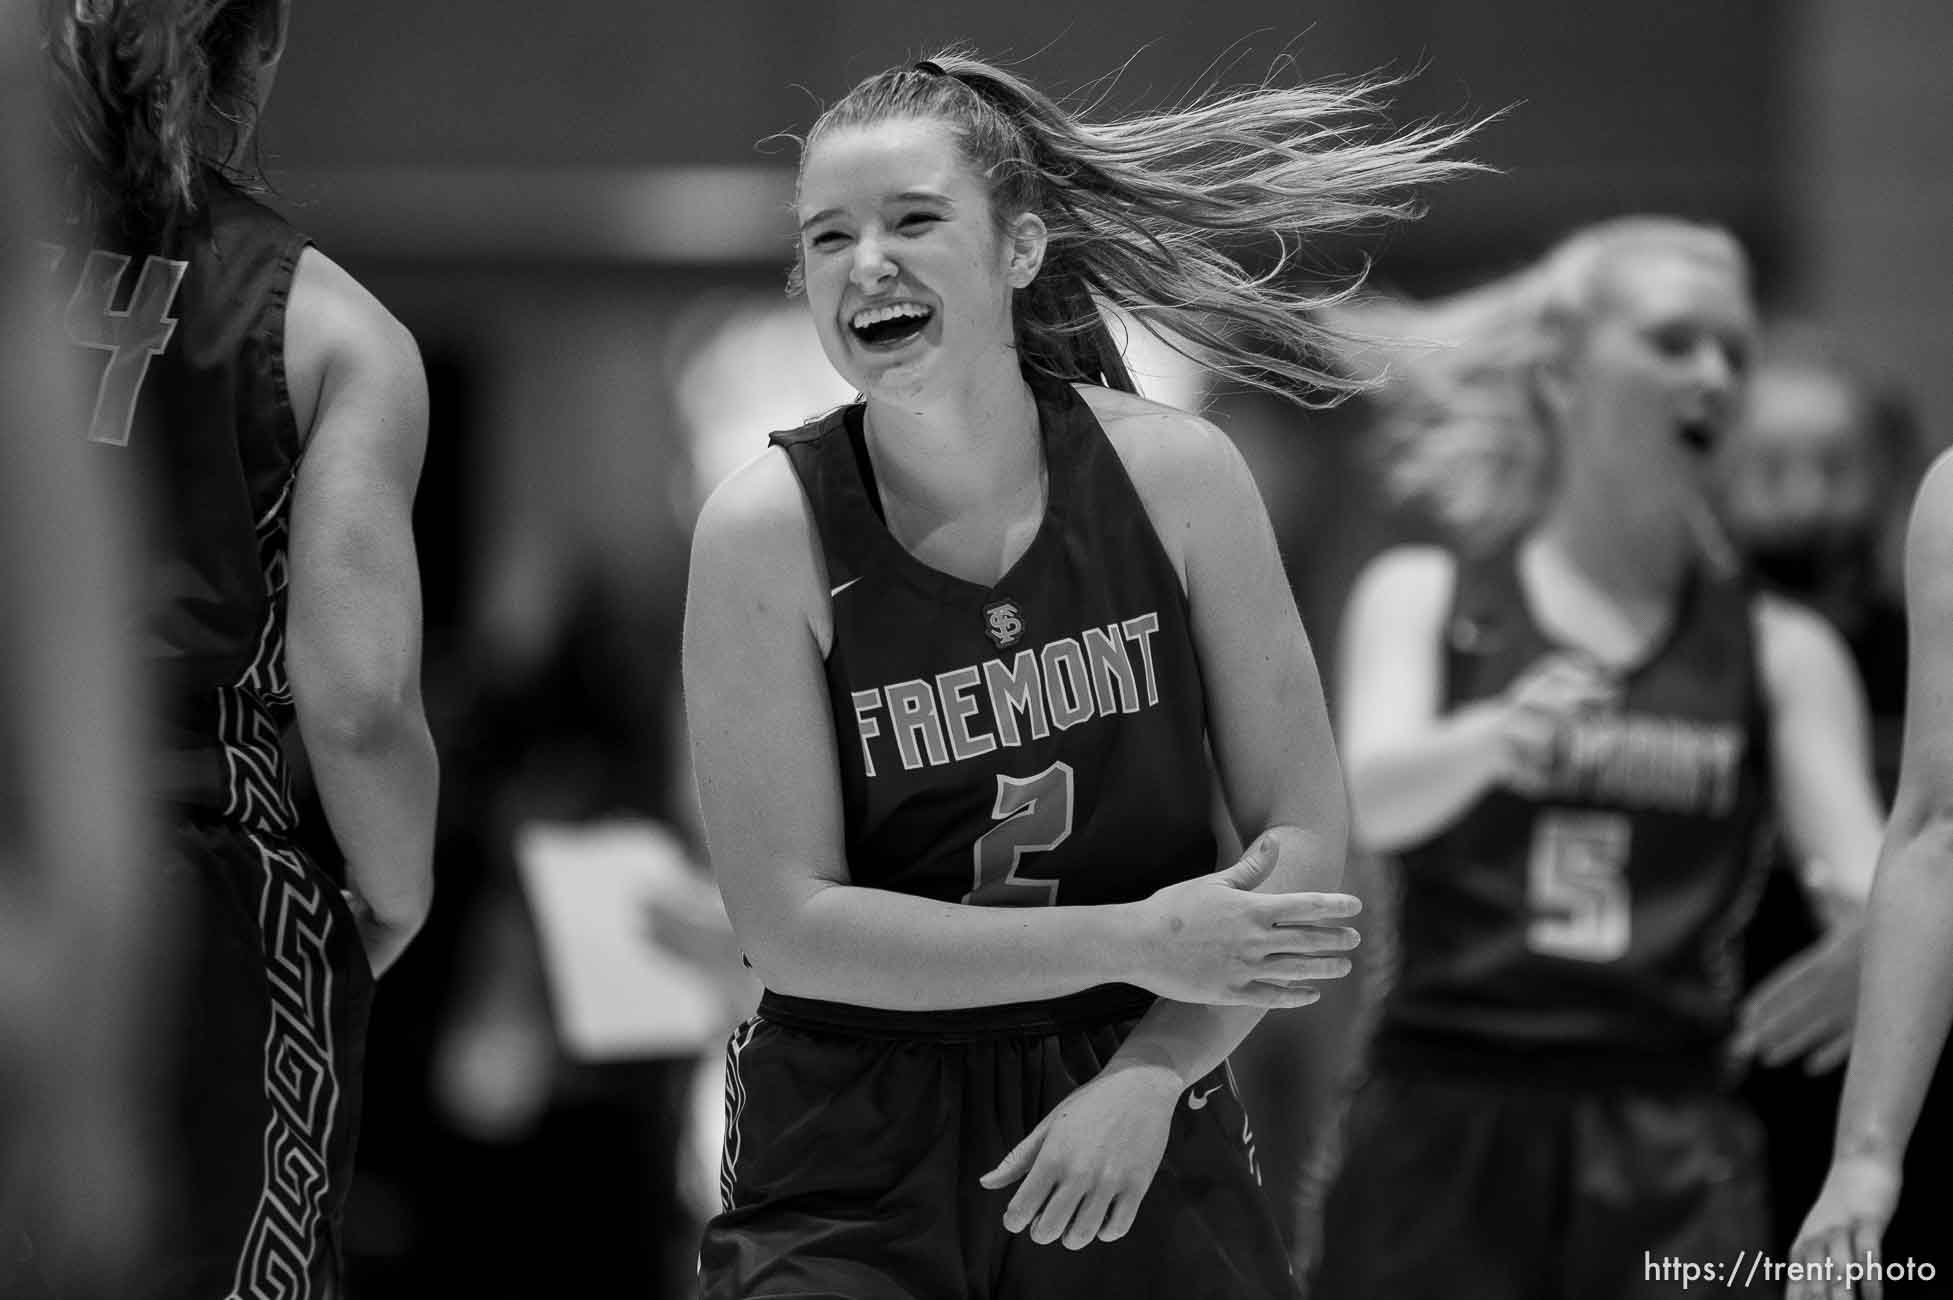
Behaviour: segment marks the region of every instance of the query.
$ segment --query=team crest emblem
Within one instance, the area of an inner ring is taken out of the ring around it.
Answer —
[[[1019,641],[1024,633],[1024,626],[1016,601],[1004,600],[986,606],[984,611],[986,632],[999,649],[1007,648]]]

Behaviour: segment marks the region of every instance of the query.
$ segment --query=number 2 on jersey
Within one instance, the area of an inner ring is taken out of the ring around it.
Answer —
[[[1591,962],[1611,962],[1626,954],[1630,940],[1631,901],[1625,872],[1633,827],[1627,818],[1616,813],[1545,811],[1537,819],[1528,869],[1528,948],[1544,955]]]
[[[1072,832],[1074,773],[1068,763],[1057,761],[1033,777],[1017,778],[999,774],[992,815],[996,822],[973,846],[974,888],[961,900],[967,904],[994,906],[1054,905],[1060,881],[1018,875],[1024,855],[1056,849]]]

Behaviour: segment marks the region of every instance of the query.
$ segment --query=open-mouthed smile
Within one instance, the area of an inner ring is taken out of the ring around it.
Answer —
[[[934,317],[933,309],[914,301],[901,301],[861,308],[849,319],[848,327],[858,342],[869,349],[881,350],[899,347],[919,335]]]

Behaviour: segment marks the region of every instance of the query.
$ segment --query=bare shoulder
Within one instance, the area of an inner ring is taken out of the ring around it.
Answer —
[[[727,477],[708,495],[697,522],[696,538],[706,542],[774,546],[786,538],[804,538],[811,525],[811,513],[785,451],[771,445]]]
[[[771,614],[785,607],[804,614],[825,640],[826,601],[816,599],[825,576],[818,535],[807,500],[784,450],[769,447],[714,488],[701,510],[694,533],[692,569],[694,596],[737,593],[759,613]]]
[[[300,431],[309,435],[328,385],[348,380],[395,394],[401,401],[413,401],[417,392],[424,406],[424,370],[414,337],[375,296],[341,266],[312,246],[298,256],[287,306],[284,339],[286,380]]]
[[[1760,636],[1773,640],[1825,639],[1829,626],[1821,615],[1803,603],[1771,591],[1760,591],[1751,599],[1752,621]]]
[[[349,333],[374,334],[395,345],[412,345],[411,335],[372,293],[338,263],[312,245],[302,251],[295,266],[288,310],[288,327],[297,324],[310,327],[322,335],[335,338]]]
[[[1911,514],[1907,543],[1908,567],[1915,572],[1926,567],[1943,585],[1949,564],[1953,564],[1953,450],[1941,454],[1929,468],[1920,485]]]
[[[1083,385],[1078,389],[1093,411],[1135,487],[1155,531],[1185,578],[1190,537],[1208,537],[1209,547],[1225,549],[1239,541],[1234,530],[1266,516],[1265,507],[1246,462],[1230,440],[1214,423],[1185,411],[1132,394]]]
[[[1814,678],[1856,674],[1840,633],[1822,616],[1804,604],[1767,591],[1754,596],[1751,608],[1759,658],[1767,681],[1788,691],[1806,689]]]
[[[1351,603],[1391,609],[1406,617],[1425,615],[1435,619],[1449,608],[1456,582],[1456,559],[1448,549],[1432,545],[1403,545],[1382,550],[1365,564],[1353,585]]]
[[[1245,464],[1226,435],[1212,422],[1191,413],[1134,394],[1085,385],[1078,388],[1142,493],[1182,484],[1187,473],[1203,474],[1230,473]]]

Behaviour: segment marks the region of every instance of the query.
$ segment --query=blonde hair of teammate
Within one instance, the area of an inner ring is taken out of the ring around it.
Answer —
[[[1348,298],[1361,285],[1360,273],[1319,288],[1291,286],[1291,272],[1313,238],[1418,214],[1411,189],[1480,168],[1445,155],[1474,131],[1477,124],[1427,124],[1393,134],[1379,125],[1381,82],[1280,86],[1271,82],[1202,96],[1174,108],[1107,121],[1087,121],[1006,70],[953,48],[914,65],[870,76],[822,114],[802,143],[802,158],[826,133],[887,120],[931,119],[948,124],[964,163],[986,180],[999,229],[1016,213],[1038,213],[1050,233],[1045,260],[1036,281],[1018,292],[1013,314],[1021,368],[1028,374],[1133,388],[1096,305],[1099,298],[1115,304],[1217,373],[1318,406],[1362,387],[1332,362],[1334,338],[1312,313]],[[1274,255],[1258,270],[1241,258],[1256,243]]]
[[[1553,493],[1559,436],[1540,390],[1541,372],[1576,348],[1587,326],[1607,310],[1607,271],[1625,257],[1659,252],[1732,266],[1746,282],[1748,262],[1736,238],[1720,227],[1664,216],[1629,216],[1587,226],[1562,240],[1537,262],[1487,285],[1427,303],[1375,300],[1345,308],[1333,317],[1345,334],[1363,340],[1349,356],[1353,368],[1378,383],[1383,403],[1387,485],[1398,500],[1424,506],[1467,547],[1493,546],[1537,521]]]

